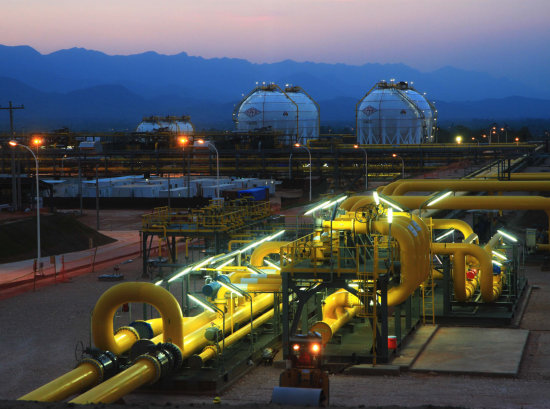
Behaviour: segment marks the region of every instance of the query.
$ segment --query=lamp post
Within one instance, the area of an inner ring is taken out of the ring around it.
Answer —
[[[12,147],[21,146],[28,150],[32,155],[35,161],[35,166],[36,188],[36,198],[37,220],[37,267],[39,272],[43,271],[42,270],[41,265],[41,251],[40,216],[39,193],[39,168],[38,159],[33,150],[26,145],[21,144],[15,140],[11,140],[8,144]]]
[[[396,158],[396,157],[401,159],[402,165],[402,179],[404,179],[404,175],[405,175],[404,171],[405,169],[404,165],[404,161],[402,157],[397,154],[393,153],[395,154],[392,154],[392,157]]]
[[[355,150],[356,149],[360,149],[364,152],[365,156],[365,191],[368,191],[368,156],[367,151],[365,148],[361,147],[358,146],[360,145],[354,145]]]
[[[298,148],[304,148],[308,152],[309,158],[309,200],[311,203],[312,197],[312,159],[310,149],[305,146],[302,145],[298,143],[297,143],[293,145]]]
[[[219,185],[219,154],[217,149],[213,143],[209,141],[206,141],[200,138],[197,142],[202,145],[204,144],[210,148],[214,149],[216,156],[217,177],[217,198],[221,197],[220,196]]]
[[[185,146],[189,143],[189,139],[188,138],[184,136],[180,136],[179,138],[178,136],[178,142],[182,148],[182,186],[185,186]],[[190,197],[190,187],[188,182],[187,191],[187,197]],[[189,168],[188,170],[188,179],[189,177]],[[189,183],[189,178],[188,181]]]

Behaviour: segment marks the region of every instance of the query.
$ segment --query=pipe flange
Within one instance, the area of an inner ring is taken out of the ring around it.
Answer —
[[[156,357],[147,354],[143,355],[142,355],[136,359],[136,363],[141,360],[147,360],[153,364],[155,368],[155,377],[149,384],[151,385],[155,383],[161,378],[162,370],[161,365],[157,359]]]
[[[143,320],[137,320],[131,323],[130,322],[130,327],[134,328],[137,332],[139,335],[139,339],[151,339],[154,337],[154,333],[152,325],[148,322]]]
[[[169,353],[171,362],[171,371],[176,371],[182,367],[183,361],[183,355],[181,349],[176,345],[172,343],[162,343],[157,346],[162,349]]]
[[[104,374],[103,365],[97,360],[93,358],[85,358],[81,360],[77,366],[77,367],[85,363],[88,363],[92,365],[96,369],[97,369],[99,375],[96,380],[96,381],[93,386],[95,386],[103,382],[104,378]]]
[[[115,335],[125,330],[131,332],[136,338],[136,340],[140,340],[141,338],[139,332],[134,327],[130,326],[122,326],[115,331]]]

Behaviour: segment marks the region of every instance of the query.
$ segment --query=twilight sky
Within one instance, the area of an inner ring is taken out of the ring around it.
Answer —
[[[29,45],[44,53],[77,46],[102,51],[108,54],[132,54],[152,50],[165,54],[174,54],[184,51],[191,55],[207,57],[234,57],[247,59],[253,62],[271,62],[287,60],[356,64],[401,62],[424,71],[433,70],[447,65],[504,76],[530,82],[547,75],[546,67],[550,66],[550,0],[156,0],[2,0],[2,23],[0,27],[0,45]]]

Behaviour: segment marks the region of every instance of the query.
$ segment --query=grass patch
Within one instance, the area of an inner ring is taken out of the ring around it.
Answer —
[[[42,257],[89,249],[91,238],[95,247],[117,241],[101,234],[76,220],[72,215],[55,215],[41,215],[41,253]],[[20,219],[6,220],[0,224],[0,263],[5,263],[36,258],[37,253],[36,232],[36,217],[27,217]]]

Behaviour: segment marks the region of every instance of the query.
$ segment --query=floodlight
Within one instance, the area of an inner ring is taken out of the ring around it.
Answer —
[[[203,301],[195,297],[190,294],[187,294],[188,298],[200,305],[204,308],[212,312],[217,312],[214,306],[210,305],[205,301]]]
[[[308,215],[314,213],[314,212],[323,208],[326,206],[327,206],[327,208],[331,201],[329,199],[328,201],[324,201],[324,202],[318,205],[304,213],[304,215]]]
[[[379,196],[377,192],[378,191],[373,191],[373,197],[376,205],[379,205],[380,203]]]
[[[426,205],[426,207],[428,207],[434,204],[447,197],[453,193],[453,191],[443,191],[436,195],[431,199],[429,201]]]
[[[390,206],[394,209],[400,212],[404,212],[405,210],[395,203],[390,200],[391,199],[386,198],[381,195],[377,195],[379,196],[379,200]]]
[[[508,233],[505,232],[501,230],[497,230],[497,232],[501,234],[503,237],[507,238],[513,242],[517,242],[517,238],[516,238]]]
[[[393,209],[391,208],[390,207],[387,211],[387,219],[389,224],[391,224],[393,220]]]
[[[455,229],[450,229],[450,230],[444,233],[435,239],[435,241],[439,241],[448,236],[454,233]]]
[[[221,281],[218,281],[216,282],[234,294],[238,296],[244,296],[244,295],[241,290],[236,287],[229,285],[228,284]]]
[[[502,267],[502,263],[499,262],[495,260],[492,260],[492,263],[500,267]]]
[[[190,273],[193,269],[193,267],[187,267],[179,273],[169,279],[168,282],[171,282],[181,277]]]
[[[493,256],[497,256],[495,257],[499,258],[504,261],[505,261],[509,260],[503,255],[502,254],[495,251],[492,251]]]
[[[281,269],[281,268],[272,262],[266,259],[264,259],[264,262],[270,266],[278,270],[279,272]]]

